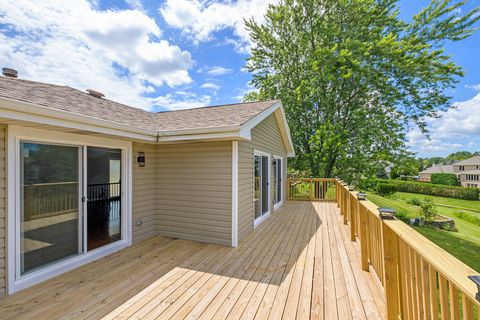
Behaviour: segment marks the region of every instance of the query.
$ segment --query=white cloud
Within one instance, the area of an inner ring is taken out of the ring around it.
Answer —
[[[93,88],[103,92],[111,99],[146,109],[151,108],[149,100],[144,98],[142,94],[154,91],[152,85],[158,86],[167,85],[171,87],[192,82],[188,72],[193,63],[190,53],[161,39],[162,33],[155,21],[140,11],[136,10],[108,11],[96,11],[88,1],[65,1],[59,0],[39,3],[19,0],[3,2],[0,8],[0,23],[5,24],[10,32],[8,37],[5,33],[0,34],[0,65],[12,67],[19,70],[19,77],[34,80],[68,85],[80,89]]]
[[[207,74],[213,76],[219,76],[229,74],[233,72],[233,70],[219,66],[214,66],[207,71]]]
[[[464,87],[471,89],[473,89],[475,91],[480,92],[480,84],[475,84],[477,85],[467,85]]]
[[[211,90],[214,92],[217,92],[220,88],[220,86],[216,84],[208,82],[203,84],[202,83],[201,88]]]
[[[164,96],[160,96],[155,98],[151,100],[155,106],[166,109],[173,110],[179,110],[195,108],[203,107],[209,105],[211,102],[211,97],[207,95],[198,96],[194,93],[181,91],[176,91],[178,92],[168,94]]]
[[[217,1],[187,0],[167,0],[160,8],[160,12],[165,20],[170,26],[178,28],[198,42],[207,41],[212,40],[215,32],[228,28],[232,29],[234,34],[240,42],[231,39],[237,50],[243,52],[249,49],[250,43],[248,32],[245,28],[244,23],[244,18],[249,18],[253,17],[257,22],[264,23],[264,15],[269,3],[278,1],[258,0],[247,0],[229,1],[221,2]]]
[[[480,93],[469,100],[455,103],[455,108],[442,113],[440,118],[430,119],[428,122],[428,128],[431,139],[428,139],[417,129],[412,130],[407,133],[408,144],[413,150],[423,154],[428,154],[443,155],[460,150],[473,150],[480,147],[478,138],[480,134]]]

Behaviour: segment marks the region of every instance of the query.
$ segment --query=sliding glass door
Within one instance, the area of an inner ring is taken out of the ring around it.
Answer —
[[[121,150],[95,147],[87,147],[87,246],[88,250],[92,250],[103,246],[121,239]]]
[[[265,155],[259,155],[255,154],[254,157],[254,216],[256,221],[263,217],[269,213],[269,204],[270,200],[269,189],[269,176],[270,172],[269,167],[269,156]]]
[[[79,254],[83,251],[81,231],[81,192],[82,188],[81,179],[81,148],[76,146],[59,145],[30,142],[20,142],[20,243],[19,270],[22,275],[56,262]]]
[[[84,146],[75,146],[25,141],[20,141],[20,152],[19,179],[20,183],[19,220],[19,275],[21,276],[64,260],[78,256],[120,240],[122,236],[122,189],[121,185],[122,169],[122,150],[118,149]]]

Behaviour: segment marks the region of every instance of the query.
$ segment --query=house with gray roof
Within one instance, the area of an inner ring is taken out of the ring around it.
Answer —
[[[455,163],[453,166],[454,173],[459,177],[460,182],[462,186],[467,187],[480,188],[480,154],[471,158]]]
[[[19,79],[14,71],[6,69],[0,81],[0,297],[21,290],[156,235],[218,244],[235,247],[273,212],[282,206],[286,197],[287,158],[295,155],[282,101],[274,100],[207,107],[181,111],[149,112],[109,100],[97,90],[82,91],[69,87]]]
[[[461,186],[465,187],[480,188],[480,156],[477,155],[471,158],[461,161],[455,163],[451,165],[434,165],[419,173],[420,178],[419,181],[427,182],[431,182],[431,175],[435,173],[449,173],[457,175],[460,182]]]

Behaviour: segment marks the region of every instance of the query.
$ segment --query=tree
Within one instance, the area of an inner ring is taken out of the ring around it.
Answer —
[[[460,151],[448,155],[446,158],[446,160],[451,161],[460,161],[465,160],[474,156],[475,154],[470,153],[472,152],[464,151]]]
[[[276,5],[270,5],[267,11],[264,24],[259,24],[252,19],[245,22],[254,46],[247,63],[247,68],[253,75],[252,85],[258,90],[246,96],[246,100],[269,99],[282,99],[298,156],[290,163],[298,170],[308,169],[312,175],[328,177],[338,175],[350,180],[357,179],[359,174],[372,176],[378,171],[379,163],[392,160],[404,147],[406,126],[413,123],[425,132],[425,118],[438,116],[438,112],[450,108],[450,97],[445,94],[445,89],[453,87],[463,72],[443,51],[442,47],[446,41],[459,41],[471,35],[475,30],[472,26],[479,18],[480,6],[469,12],[462,10],[465,2],[451,4],[449,0],[434,0],[408,23],[399,19],[397,7],[398,0],[282,0]]]
[[[393,166],[391,173],[391,177],[392,179],[396,179],[400,177],[401,176],[414,176],[418,175],[419,171],[422,166],[422,164],[420,161],[413,157],[403,157],[396,161],[398,162]]]

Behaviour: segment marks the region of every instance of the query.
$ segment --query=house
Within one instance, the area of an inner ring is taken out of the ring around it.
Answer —
[[[434,165],[420,172],[419,173],[419,177],[418,181],[426,182],[430,182],[431,180],[431,175],[435,173],[454,173],[453,166],[451,165],[442,165],[434,164]]]
[[[0,190],[0,297],[21,290],[156,235],[235,247],[274,211],[284,203],[287,159],[295,154],[282,103],[278,100],[235,104],[167,112],[149,112],[105,99],[102,93],[94,90],[81,91],[68,87],[18,79],[14,70],[4,69],[4,76],[0,76],[0,155],[1,159]]]
[[[455,163],[451,165],[434,165],[419,173],[420,177],[419,181],[430,182],[431,180],[431,174],[436,173],[449,173],[457,175],[460,182],[461,186],[466,187],[480,188],[480,156],[478,155],[471,158],[461,161]]]
[[[480,154],[471,158],[458,162],[453,165],[453,169],[455,173],[459,178],[460,182],[463,187],[467,187],[480,188]]]

